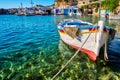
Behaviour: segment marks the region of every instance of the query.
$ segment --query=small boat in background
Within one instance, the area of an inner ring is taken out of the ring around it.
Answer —
[[[116,20],[120,19],[120,13],[116,14],[109,14],[109,19],[111,20],[114,19],[112,20]]]
[[[15,14],[18,16],[24,16],[25,14],[24,10],[22,9],[18,9],[18,12]]]
[[[27,8],[26,11],[25,15],[28,16],[34,16],[35,15],[35,11],[34,8]]]
[[[106,41],[107,43],[110,34],[109,33],[111,29],[112,28],[108,28],[104,26],[104,22],[103,21],[99,21],[98,24],[98,26],[96,26],[90,23],[86,22],[76,19],[65,19],[64,21],[58,24],[58,31],[63,42],[72,47],[86,53],[89,57],[91,59],[94,61],[96,61],[98,56],[99,56],[100,49],[105,43]]]
[[[18,16],[24,16],[25,14],[25,9],[24,9],[21,1],[21,6],[18,10],[16,14]]]
[[[33,7],[33,3],[34,4],[32,0],[31,0],[30,4],[31,2],[31,8],[26,8],[26,12],[25,15],[28,16],[34,16],[35,14],[35,8]]]

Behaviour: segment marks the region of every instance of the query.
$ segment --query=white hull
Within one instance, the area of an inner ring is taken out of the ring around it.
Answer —
[[[100,49],[108,39],[108,30],[104,29],[106,30],[102,29],[105,27],[102,25],[104,27],[100,28],[94,28],[91,30],[88,29],[84,30],[79,30],[79,31],[76,37],[75,38],[70,36],[68,32],[65,31],[65,29],[60,29],[59,32],[60,36],[63,41],[64,42],[68,45],[76,49],[80,49],[81,51],[86,53],[89,57],[91,59],[94,61],[98,59],[96,58],[100,55],[99,54]],[[84,45],[81,49],[81,47],[84,43]],[[74,28],[72,27],[67,27],[69,28]],[[88,36],[89,36],[88,40],[87,38]],[[86,24],[85,22],[84,24]],[[59,26],[58,28],[60,28]],[[62,26],[61,28],[63,28]],[[71,30],[73,29],[69,29]],[[85,40],[87,39],[87,41]]]
[[[91,33],[90,37],[89,38],[86,42],[84,46],[82,47],[81,51],[86,52],[88,55],[92,60],[96,60],[97,56],[99,56],[99,53],[97,51],[97,46],[98,46],[96,41],[97,39],[97,35],[98,37],[99,33]],[[76,38],[74,38],[74,39],[69,36],[70,35],[60,33],[60,36],[63,41],[70,46],[72,46],[72,47],[77,49],[81,47],[81,45],[82,45],[89,34],[78,35],[81,37],[80,40]],[[106,38],[109,36],[105,33],[104,33],[101,39],[102,39],[100,42],[100,48],[99,49],[103,46],[106,40]]]

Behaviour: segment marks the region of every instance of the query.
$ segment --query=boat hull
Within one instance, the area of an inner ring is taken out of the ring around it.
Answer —
[[[99,35],[99,30],[97,29],[93,31],[88,31],[90,30],[86,31],[79,31],[79,33],[77,37],[75,38],[73,38],[67,34],[64,30],[60,30],[58,31],[63,42],[72,47],[78,50],[79,49],[81,50],[79,51],[85,52],[88,56],[88,57],[94,61],[96,61],[98,56],[99,56],[99,53],[97,52],[98,48],[97,50],[98,47],[97,42],[98,44],[97,39]],[[104,44],[107,38],[108,38],[107,31],[104,31],[102,35],[101,42],[100,40],[99,51],[100,49]],[[89,37],[87,41],[86,40],[89,35]],[[84,44],[84,45],[82,48],[81,46]],[[85,41],[85,45],[84,43]]]

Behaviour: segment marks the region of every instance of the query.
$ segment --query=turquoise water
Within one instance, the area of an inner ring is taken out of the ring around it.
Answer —
[[[81,19],[85,21],[91,22],[95,24],[99,19],[98,17],[86,16],[81,16],[83,17],[77,16],[73,16],[71,17],[62,15],[54,16],[49,16],[51,15],[45,16],[26,16],[6,15],[0,15],[0,80],[48,80],[52,78],[52,76],[56,74],[57,72],[67,61],[75,52],[75,50],[70,47],[69,47],[62,42],[57,31],[57,24],[62,20],[68,18],[76,18]],[[85,80],[87,76],[87,80],[94,80],[99,79],[101,80],[105,78],[106,80],[109,79],[120,79],[120,75],[119,71],[115,71],[119,69],[114,70],[111,66],[115,65],[117,66],[114,67],[119,68],[118,62],[107,62],[107,63],[100,59],[98,62],[92,62],[84,53],[80,53],[71,63],[71,64],[67,66],[65,70],[55,79],[60,80]],[[108,52],[109,50],[109,55],[110,59],[112,59],[119,60],[119,56],[120,54],[118,50],[116,52],[116,49],[120,49],[120,45],[119,42],[120,40],[118,36],[116,36],[113,42],[115,43],[110,42],[109,44],[110,46]],[[109,26],[115,27],[115,24],[111,24],[106,20],[105,19],[105,24]],[[118,55],[114,55],[114,53],[116,54]]]

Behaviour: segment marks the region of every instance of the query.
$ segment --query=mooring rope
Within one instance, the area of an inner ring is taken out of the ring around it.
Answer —
[[[104,60],[106,61],[108,59],[107,50],[107,41],[108,37],[106,37],[105,42],[104,53]],[[109,35],[108,32],[105,34]]]
[[[109,60],[109,59],[105,61],[110,62],[115,62],[120,63],[120,61],[114,60]]]
[[[111,60],[108,58],[107,49],[107,42],[105,42],[105,46],[104,55],[104,60],[108,62],[119,62],[120,64],[120,61],[115,60]]]
[[[62,71],[74,58],[79,52],[83,46],[84,46],[86,42],[89,38],[92,32],[92,31],[95,27],[94,25],[91,31],[87,37],[84,42],[81,46],[75,53],[68,61],[57,73],[53,76],[51,80],[54,80]]]
[[[51,80],[54,80],[57,76],[57,75],[61,73],[61,72],[73,59],[79,52],[84,45],[88,39],[90,35],[91,34],[89,34],[85,41],[82,45],[75,53],[68,61],[57,73],[57,74],[54,75]]]

